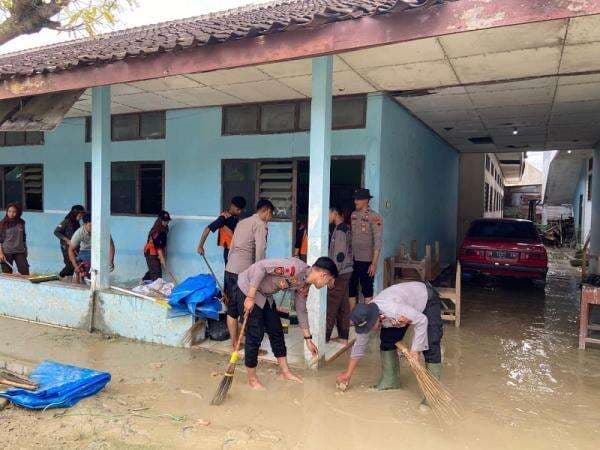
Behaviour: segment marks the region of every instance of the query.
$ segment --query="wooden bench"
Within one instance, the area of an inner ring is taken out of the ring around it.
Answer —
[[[454,288],[439,287],[434,288],[438,291],[442,300],[442,319],[448,321],[454,321],[456,328],[460,327],[461,313],[461,267],[460,262],[457,262],[455,285]],[[453,304],[449,306],[448,301],[451,301]]]
[[[411,250],[409,255],[406,254],[406,248],[401,244],[399,255],[386,258],[384,262],[384,287],[388,287],[392,285],[405,281],[433,281],[438,277],[441,271],[440,258],[440,248],[438,240],[434,243],[434,250],[433,254],[431,245],[427,244],[425,248],[425,256],[422,260],[417,259],[417,240],[411,241]]]
[[[587,343],[600,344],[600,339],[597,339],[589,337],[589,331],[600,331],[600,323],[590,323],[590,311],[592,305],[600,305],[600,287],[593,286],[584,284],[582,287],[581,296],[580,321],[579,344],[579,349],[585,349]]]

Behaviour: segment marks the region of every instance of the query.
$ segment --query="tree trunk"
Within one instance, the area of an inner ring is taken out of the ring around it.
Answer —
[[[9,11],[10,15],[4,22],[0,23],[0,46],[21,35],[37,33],[44,28],[55,28],[61,25],[59,23],[50,19],[57,14],[70,3],[70,0],[63,0],[57,4],[56,0],[45,3],[41,0],[13,0],[13,5]]]

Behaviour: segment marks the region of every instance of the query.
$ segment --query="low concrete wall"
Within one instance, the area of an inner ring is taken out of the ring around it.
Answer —
[[[27,280],[16,277],[0,276],[0,314],[11,317],[73,328],[88,329],[90,308],[89,291],[86,287],[72,286],[66,286],[62,283],[52,282],[33,284]]]
[[[102,291],[96,295],[96,308],[94,316],[94,329],[106,333],[143,341],[172,346],[182,346],[181,338],[185,332],[192,324],[192,316],[187,316],[168,319],[166,308],[151,301],[131,296]]]
[[[43,324],[55,325],[84,330],[89,330],[90,312],[90,290],[82,286],[72,286],[57,282],[50,282],[35,284],[20,278],[0,275],[0,315],[20,319],[30,320]],[[137,340],[171,346],[182,346],[181,337],[192,324],[191,316],[167,319],[167,309],[151,301],[107,291],[101,291],[96,294],[94,321],[94,330]]]

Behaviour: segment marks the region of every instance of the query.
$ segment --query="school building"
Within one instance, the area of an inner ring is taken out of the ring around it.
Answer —
[[[485,1],[450,1],[283,1],[128,30],[0,56],[0,207],[17,200],[25,206],[30,265],[35,273],[58,272],[63,262],[53,230],[74,203],[90,207],[93,218],[93,265],[99,291],[96,305],[88,305],[89,290],[53,282],[37,286],[5,277],[1,277],[0,314],[58,325],[93,329],[175,346],[192,319],[165,319],[161,307],[109,291],[110,283],[127,283],[140,278],[146,270],[142,249],[157,212],[166,208],[172,216],[168,250],[171,269],[179,279],[207,271],[195,250],[202,230],[224,209],[233,195],[244,195],[251,205],[260,197],[270,197],[276,205],[275,220],[269,224],[268,256],[291,256],[296,222],[308,220],[309,261],[327,253],[327,214],[330,201],[350,207],[353,188],[366,187],[373,193],[372,207],[382,215],[384,231],[378,286],[385,257],[398,253],[399,246],[418,239],[421,256],[426,243],[440,242],[442,262],[454,263],[458,239],[460,154],[479,154],[481,185],[476,187],[481,209],[502,212],[503,172],[522,171],[522,153],[528,149],[567,148],[590,149],[597,140],[587,134],[576,142],[570,137],[575,127],[548,120],[555,108],[581,101],[571,92],[555,95],[562,84],[582,83],[594,68],[580,54],[597,54],[600,44],[596,27],[600,6],[578,2],[510,2],[510,9]],[[319,345],[324,342],[325,292],[311,292],[308,300],[311,327]],[[218,273],[223,269],[222,252],[210,238],[206,256]],[[115,273],[108,273],[108,239],[111,234],[116,246]],[[572,58],[561,66],[563,54]],[[595,110],[580,108],[582,116]]]

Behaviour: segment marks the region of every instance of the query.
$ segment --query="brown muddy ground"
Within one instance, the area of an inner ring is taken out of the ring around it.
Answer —
[[[380,373],[375,344],[371,355],[362,362],[351,389],[344,393],[335,392],[334,379],[346,362],[345,356],[317,374],[306,372],[304,386],[279,381],[272,366],[262,366],[260,373],[268,389],[263,392],[250,392],[243,384],[243,368],[239,372],[227,403],[217,408],[208,405],[225,363],[224,358],[201,351],[170,348],[0,319],[0,360],[13,359],[30,365],[47,358],[112,372],[113,380],[106,390],[68,410],[33,412],[12,408],[0,413],[0,439],[3,448],[161,449],[165,448],[334,449],[384,448],[457,449],[596,449],[600,440],[600,347],[577,351],[577,272],[569,266],[561,252],[555,255],[545,294],[526,284],[497,284],[489,281],[468,283],[465,287],[463,325],[459,331],[448,325],[445,329],[445,363],[444,382],[457,398],[466,412],[461,425],[442,428],[433,416],[417,410],[420,399],[415,381],[404,364],[402,370],[404,390],[380,393],[367,389]],[[205,426],[198,420],[211,422]]]

